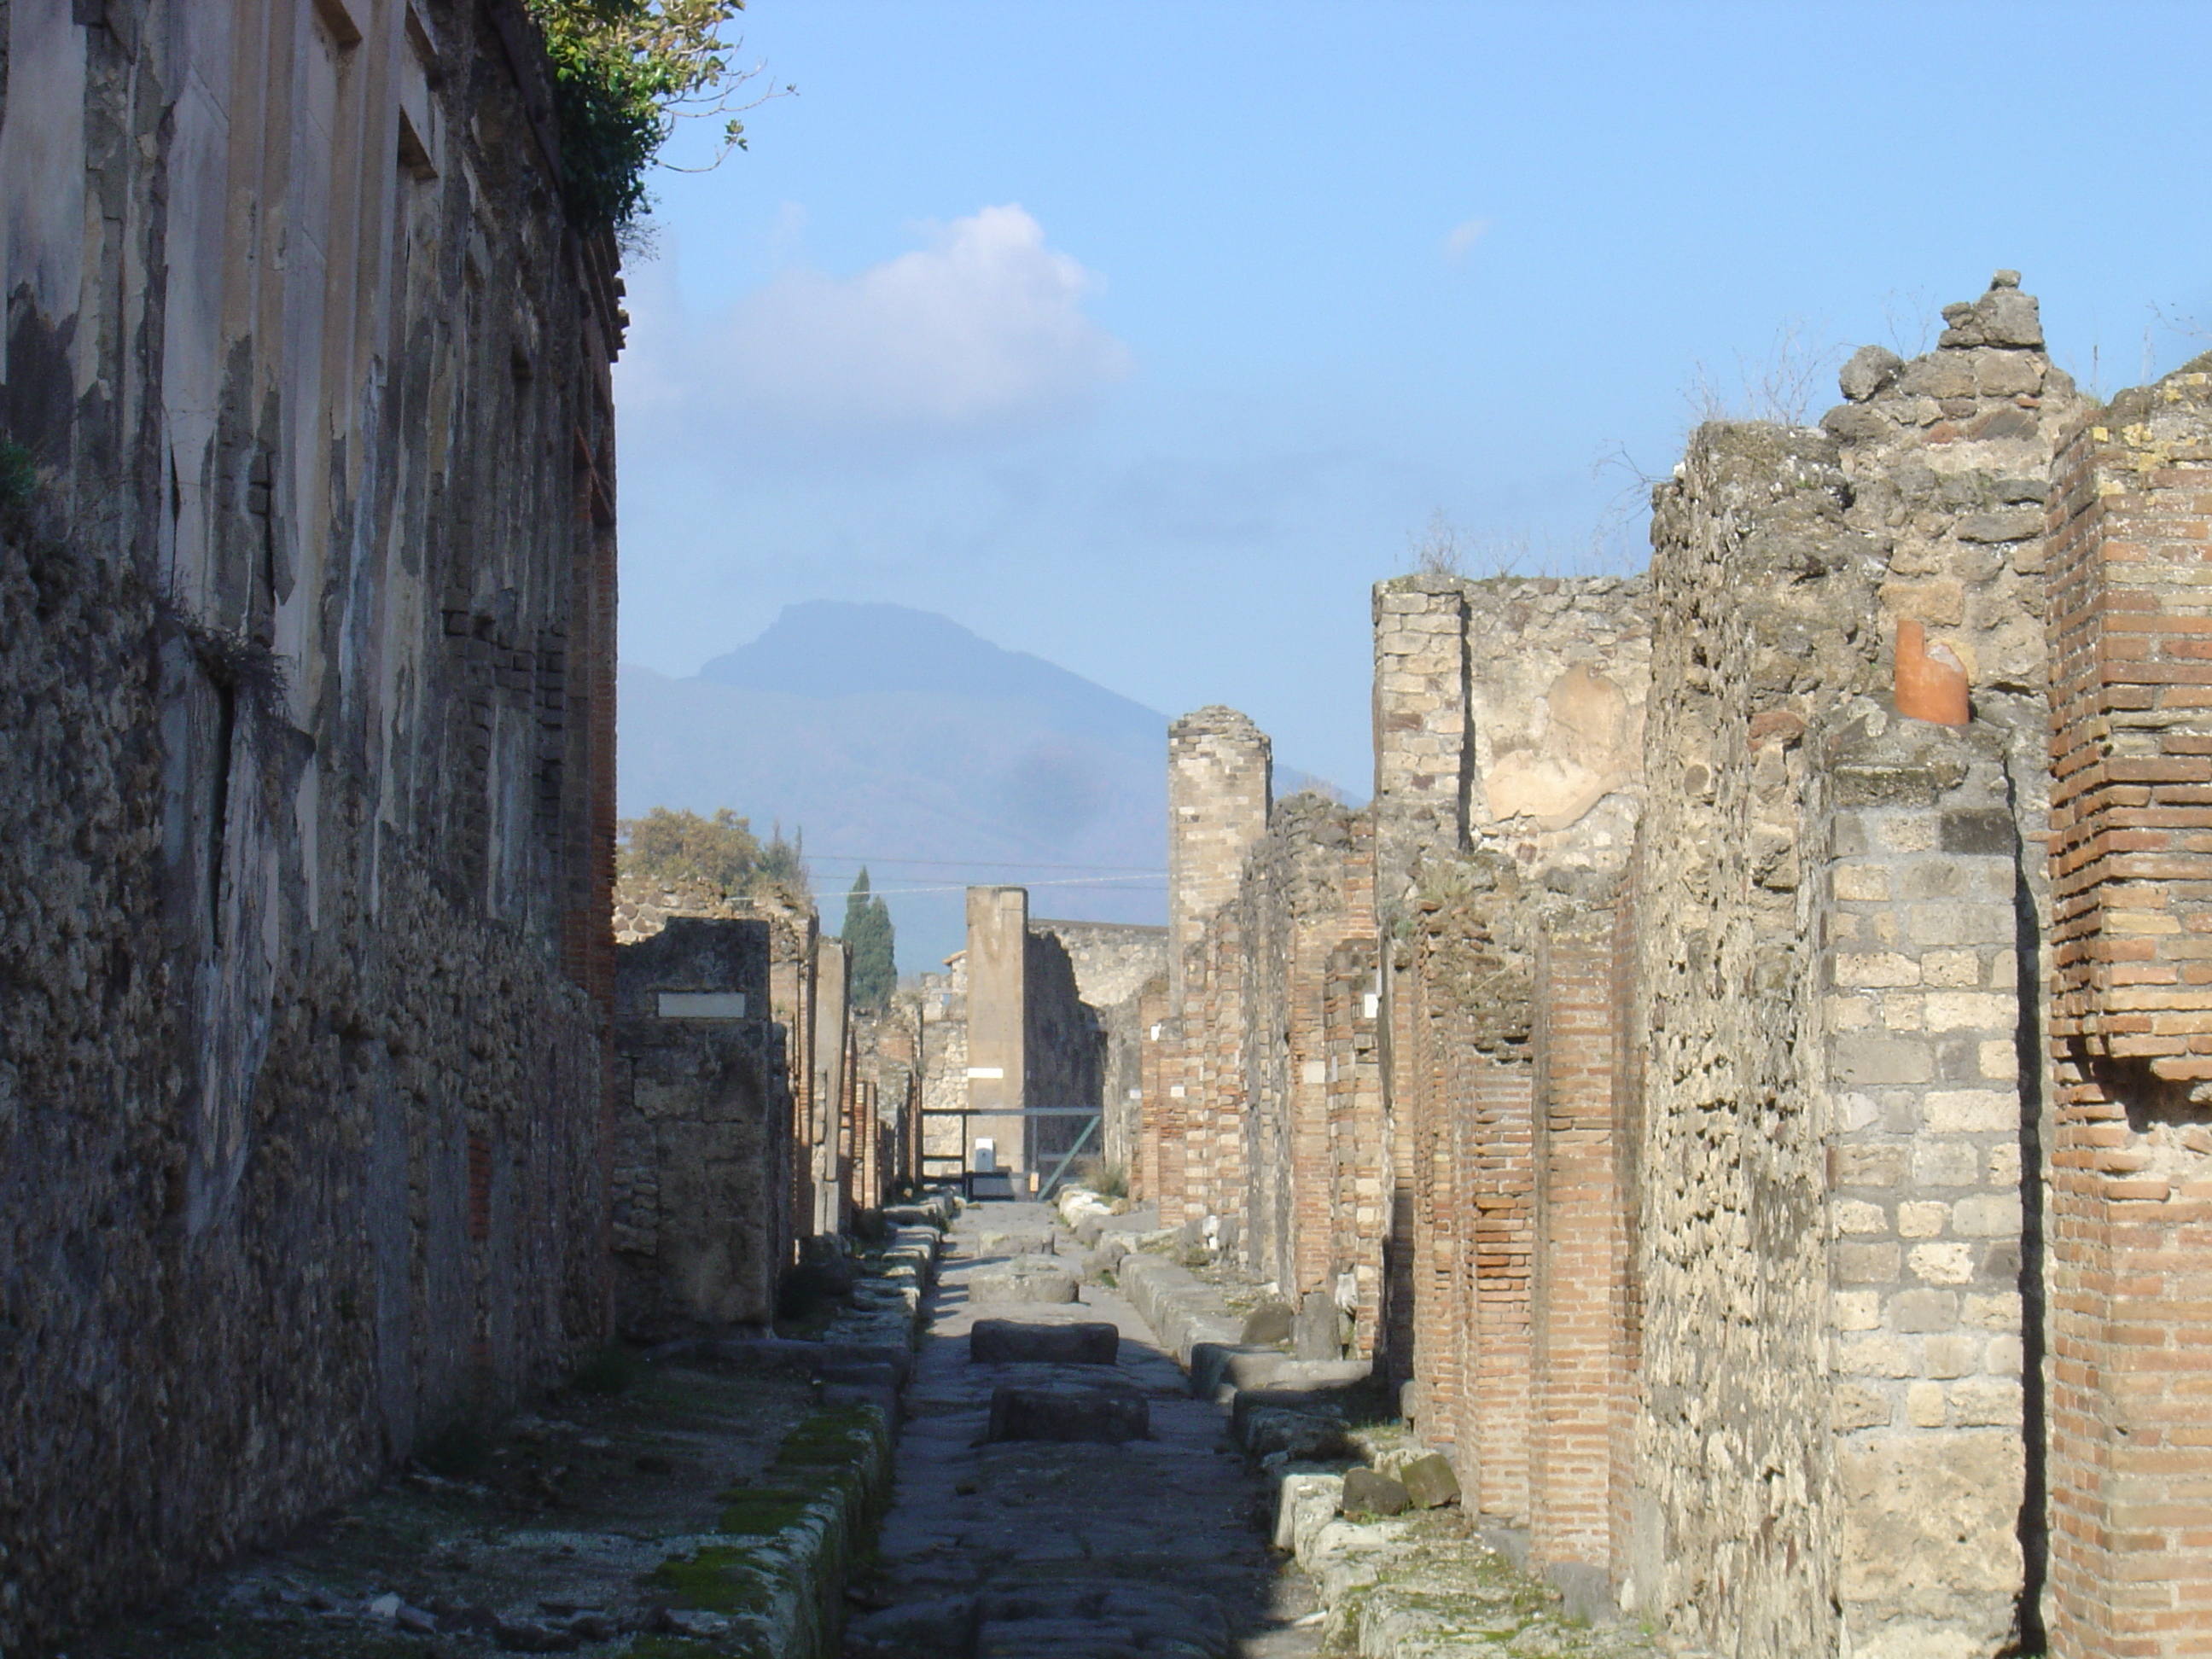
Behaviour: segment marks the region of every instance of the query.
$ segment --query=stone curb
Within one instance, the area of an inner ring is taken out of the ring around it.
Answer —
[[[701,1606],[694,1613],[669,1614],[672,1635],[752,1643],[777,1659],[836,1659],[845,1621],[844,1591],[854,1564],[865,1552],[890,1498],[902,1392],[911,1374],[922,1320],[921,1297],[935,1278],[945,1235],[933,1224],[895,1225],[881,1253],[867,1261],[855,1284],[852,1306],[838,1314],[818,1342],[771,1337],[672,1344],[669,1348],[741,1358],[779,1358],[812,1370],[823,1408],[788,1437],[763,1481],[783,1475],[803,1497],[798,1514],[766,1534],[727,1532],[685,1539],[653,1575]],[[769,1484],[757,1490],[763,1497],[781,1489]]]

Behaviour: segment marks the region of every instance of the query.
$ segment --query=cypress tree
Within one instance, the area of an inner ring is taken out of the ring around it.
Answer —
[[[851,957],[851,993],[855,1007],[878,1011],[888,1006],[896,982],[894,931],[887,904],[882,897],[872,894],[868,872],[863,866],[848,893],[847,910],[842,936]]]

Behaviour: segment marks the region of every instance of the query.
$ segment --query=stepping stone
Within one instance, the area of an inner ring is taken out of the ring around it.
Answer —
[[[1120,1332],[1113,1324],[1102,1322],[1041,1325],[998,1319],[976,1320],[970,1331],[969,1362],[982,1364],[1035,1363],[1112,1365],[1117,1364]]]
[[[1019,1303],[1045,1304],[1071,1304],[1079,1300],[1079,1281],[1073,1274],[1058,1267],[1030,1267],[1018,1259],[1005,1269],[972,1273],[967,1283],[970,1300],[978,1303]]]
[[[1012,1233],[993,1231],[978,1234],[977,1247],[981,1254],[1029,1255],[1051,1255],[1057,1254],[1055,1239],[1053,1234],[1028,1231]]]
[[[1149,1410],[1146,1399],[1132,1389],[1091,1387],[998,1388],[993,1393],[988,1437],[993,1442],[1042,1441],[1115,1443],[1149,1437]]]
[[[1431,1453],[1412,1461],[1401,1469],[1399,1478],[1413,1506],[1424,1510],[1435,1508],[1458,1502],[1462,1490],[1449,1462],[1440,1454]]]

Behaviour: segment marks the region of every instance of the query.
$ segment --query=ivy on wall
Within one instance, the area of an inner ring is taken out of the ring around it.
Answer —
[[[741,114],[769,98],[795,91],[791,86],[746,96],[761,68],[732,70],[728,56],[737,46],[722,34],[744,8],[744,0],[527,0],[528,9],[543,30],[554,74],[565,185],[571,212],[587,226],[623,230],[633,227],[650,206],[645,176],[681,120],[700,118],[721,120],[721,143],[708,167],[747,144]]]

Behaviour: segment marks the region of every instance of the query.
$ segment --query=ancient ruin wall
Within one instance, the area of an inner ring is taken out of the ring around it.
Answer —
[[[1070,955],[1056,936],[1031,930],[1025,938],[1024,1015],[1025,1022],[1024,1098],[1028,1106],[1100,1110],[1107,1036],[1097,1012],[1082,999]],[[1100,1129],[1076,1118],[1053,1117],[1031,1119],[1029,1129],[1030,1164],[1043,1177],[1052,1176],[1079,1146],[1084,1154],[1101,1153]]]
[[[2205,1494],[2212,1491],[2203,1366],[2212,1334],[2212,1135],[2201,1096],[2212,1073],[2212,974],[2206,951],[2208,786],[2212,784],[2212,619],[2204,580],[2212,489],[2212,362],[2200,358],[2151,387],[2125,392],[2069,431],[2056,468],[2050,514],[2052,815],[2051,871],[2057,893],[2051,1048],[2057,1061],[2049,1236],[2052,1650],[2093,1658],[2202,1652],[2212,1638],[2212,1563],[2204,1547]]]
[[[1207,919],[1235,893],[1247,849],[1267,829],[1272,798],[1272,753],[1269,740],[1246,715],[1216,704],[1185,715],[1170,725],[1169,738],[1169,971],[1171,1005],[1182,1000],[1182,954],[1194,944]]]
[[[783,1029],[773,1020],[769,989],[771,928],[767,921],[683,918],[617,952],[616,1029],[617,1066],[613,1228],[619,1326],[633,1340],[658,1342],[693,1329],[741,1323],[765,1326],[773,1317],[779,1276],[794,1256],[790,1179],[792,1122]]]
[[[1644,580],[1402,577],[1379,585],[1375,594],[1377,890],[1383,894],[1389,1051],[1385,1073],[1392,1224],[1389,1359],[1407,1409],[1426,1435],[1452,1447],[1477,1508],[1517,1526],[1529,1522],[1532,1312],[1539,1287],[1531,1034],[1536,954],[1550,920],[1609,901],[1626,861],[1641,802],[1642,741],[1650,648],[1650,586]],[[1561,1241],[1563,1263],[1581,1244]]]
[[[1158,1012],[1146,1002],[1146,987],[1165,981],[1169,935],[1165,928],[1136,925],[1031,919],[1031,930],[1057,939],[1070,955],[1080,999],[1097,1012],[1104,1040],[1100,1090],[1104,1111],[1100,1143],[1090,1149],[1127,1174],[1132,1171],[1142,1126],[1143,1042],[1152,1024],[1158,1023]]]
[[[1676,481],[1655,491],[1655,639],[1642,860],[1639,994],[1648,1025],[1638,1264],[1644,1295],[1641,1419],[1624,1602],[1727,1653],[1832,1651],[1835,1559],[1824,1357],[1826,1273],[1820,1004],[1805,946],[1811,908],[1800,896],[1808,717],[1835,689],[1870,690],[1873,672],[1855,644],[1872,605],[1858,542],[1843,520],[1847,491],[1831,440],[1779,428],[1709,426],[1697,432]]]
[[[9,297],[0,423],[35,463],[35,489],[0,530],[0,699],[8,704],[0,1083],[0,1649],[29,1649],[283,1528],[391,1466],[425,1435],[547,1381],[607,1330],[605,1000],[611,993],[612,451],[606,368],[618,327],[611,250],[564,224],[531,106],[544,100],[543,66],[514,9],[428,3],[320,4],[22,6],[0,10],[9,74],[0,154],[0,286]]]

